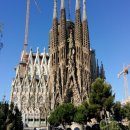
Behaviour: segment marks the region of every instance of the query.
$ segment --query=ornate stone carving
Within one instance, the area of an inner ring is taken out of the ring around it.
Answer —
[[[70,35],[67,41],[69,42],[69,57],[71,58],[73,47],[74,49],[74,44],[73,39],[72,30],[70,30]]]

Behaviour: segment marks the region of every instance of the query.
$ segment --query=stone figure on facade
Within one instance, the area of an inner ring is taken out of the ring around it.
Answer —
[[[73,37],[72,30],[70,30],[70,35],[67,41],[68,41],[69,45],[69,57],[70,59],[72,55],[72,51],[74,47]]]

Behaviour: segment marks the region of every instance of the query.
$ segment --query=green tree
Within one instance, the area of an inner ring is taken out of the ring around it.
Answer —
[[[48,119],[49,124],[53,126],[57,126],[61,124],[62,124],[65,129],[65,127],[66,124],[70,124],[73,120],[75,112],[75,108],[73,104],[71,103],[63,103],[63,104],[58,106],[50,115]]]
[[[128,103],[123,106],[124,112],[124,119],[126,117],[129,121],[130,119],[130,103]]]
[[[80,105],[76,107],[76,111],[74,115],[74,122],[75,122],[83,124],[86,122],[87,122],[88,110],[89,109],[86,109],[85,105],[81,105],[83,104]]]
[[[83,106],[84,104],[86,111],[87,109],[87,121],[89,121],[90,122],[93,117],[94,119],[96,115],[98,110],[99,110],[99,106],[96,104],[90,104],[89,101],[85,101],[84,103],[83,101]]]
[[[15,124],[14,122],[15,130],[23,130],[23,124],[22,119],[22,115],[17,106],[16,105],[14,109],[15,115],[14,116]]]
[[[109,130],[121,130],[119,123],[116,121],[111,121],[109,124]]]
[[[56,127],[60,125],[59,118],[57,114],[57,113],[56,109],[55,111],[51,112],[49,117],[48,120],[49,124],[52,126]]]
[[[119,121],[121,121],[125,116],[125,112],[123,107],[122,107],[120,102],[115,102],[117,103],[114,103],[112,110],[113,108],[113,116],[114,120]]]
[[[111,109],[114,103],[115,96],[112,93],[112,89],[111,85],[105,82],[106,81],[100,78],[98,78],[95,80],[96,81],[92,83],[90,96],[89,101],[90,107],[90,111],[92,107],[93,112],[92,110],[93,115],[91,116],[93,116],[98,120],[96,121],[100,121],[100,120],[105,118],[107,114],[106,115],[106,111],[111,112]],[[95,111],[96,109],[96,113]]]
[[[22,116],[20,111],[19,111],[17,107],[16,106],[15,108],[13,103],[10,104],[10,108],[7,102],[0,102],[0,130],[23,130]]]
[[[6,126],[7,130],[13,130],[15,128],[14,123],[15,122],[14,117],[14,105],[15,104],[11,103],[9,108],[10,108],[7,115]]]
[[[6,130],[6,124],[7,116],[9,109],[8,110],[9,106],[8,108],[8,103],[6,102],[0,102],[0,130]]]

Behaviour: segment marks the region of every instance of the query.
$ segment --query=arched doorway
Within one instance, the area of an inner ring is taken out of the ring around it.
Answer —
[[[73,129],[75,130],[81,130],[77,127],[75,128]]]

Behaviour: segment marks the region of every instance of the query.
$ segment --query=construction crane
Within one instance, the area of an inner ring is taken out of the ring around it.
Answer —
[[[24,52],[26,55],[27,50],[28,40],[28,34],[29,26],[29,22],[30,8],[30,0],[27,0],[27,4],[26,15],[26,19],[25,32],[24,46]],[[41,12],[41,10],[37,1],[35,0],[34,1],[34,2],[39,12]]]
[[[126,66],[128,67],[123,68],[123,69],[118,75],[118,77],[119,79],[122,74],[124,77],[124,82],[125,94],[127,100],[129,96],[128,89],[128,83],[127,76],[129,71],[128,71],[130,67],[130,65]]]
[[[26,22],[25,29],[25,33],[24,46],[24,52],[26,55],[27,50],[28,40],[28,34],[29,24],[29,20],[30,6],[30,0],[27,0],[27,4],[26,15]]]

